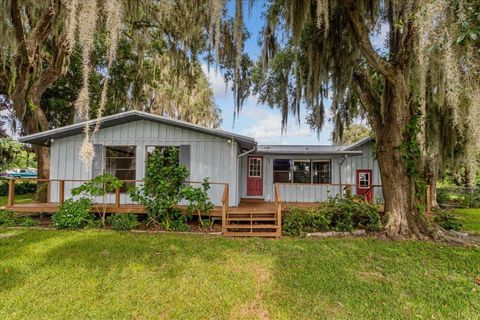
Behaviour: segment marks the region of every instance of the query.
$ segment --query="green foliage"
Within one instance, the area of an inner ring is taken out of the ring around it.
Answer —
[[[113,230],[129,230],[134,228],[138,226],[139,224],[138,219],[136,214],[113,214],[107,218],[107,222],[111,225]]]
[[[63,203],[58,212],[53,215],[52,218],[54,227],[60,229],[81,229],[93,224],[94,222],[94,215],[90,211],[92,203],[90,199],[86,198],[81,198],[77,200],[72,199],[68,199]]]
[[[434,221],[443,228],[447,230],[460,230],[463,226],[463,224],[459,221],[458,220],[457,216],[456,216],[450,212],[438,209],[434,209],[435,213]]]
[[[16,218],[15,213],[9,210],[1,210],[0,208],[0,226],[11,227],[16,225]]]
[[[285,234],[292,235],[301,235],[307,232],[330,231],[328,230],[339,231],[351,231],[354,229],[365,229],[369,231],[378,231],[381,227],[381,220],[376,207],[366,202],[345,198],[336,197],[314,208],[309,209],[297,208],[290,208],[283,218],[283,224],[282,229]]]
[[[2,138],[0,141],[0,172],[10,169],[19,168],[36,167],[35,154],[31,150],[27,148],[22,144],[16,141],[11,138]]]
[[[209,178],[205,178],[201,186],[202,187],[194,187],[190,186],[183,188],[181,192],[184,199],[188,201],[186,212],[190,217],[195,214],[197,214],[200,222],[203,226],[203,221],[201,216],[211,211],[214,207],[208,196],[208,190],[211,188],[208,179]]]
[[[177,220],[182,216],[176,206],[182,198],[182,191],[185,187],[185,181],[189,174],[187,168],[179,163],[179,153],[176,147],[171,147],[166,150],[156,149],[153,153],[149,155],[147,162],[147,167],[144,184],[132,191],[131,198],[135,201],[145,206],[149,219],[155,223],[162,224],[166,230],[172,229],[172,221]]]
[[[18,225],[22,227],[32,227],[38,225],[38,221],[37,221],[30,217],[24,217],[19,220]]]
[[[16,181],[15,184],[15,190],[14,188],[15,195],[28,194],[35,193],[37,189],[37,184],[36,182],[28,181]],[[7,196],[8,194],[8,180],[6,179],[0,179],[0,196]]]
[[[34,226],[38,224],[38,222],[30,217],[17,217],[15,213],[9,210],[1,210],[0,208],[0,226],[9,227],[19,226],[26,227],[30,227]]]
[[[108,174],[104,174],[96,177],[84,183],[80,186],[72,189],[71,192],[73,196],[79,195],[92,197],[91,198],[99,196],[103,197],[109,193],[113,193],[117,188],[121,188],[124,183],[114,176]]]

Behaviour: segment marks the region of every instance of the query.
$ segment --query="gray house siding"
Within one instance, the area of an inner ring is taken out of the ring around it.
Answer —
[[[367,169],[372,170],[373,180],[374,186],[381,186],[381,178],[378,163],[374,156],[374,142],[370,141],[353,149],[354,150],[362,151],[362,155],[347,158],[344,165],[344,169],[346,180],[344,180],[344,184],[349,184],[356,185],[356,170]],[[373,192],[373,198],[375,202],[383,202],[383,192],[381,187],[374,187]],[[356,188],[354,187],[352,191],[356,194]]]
[[[108,146],[125,146],[129,145],[136,146],[136,180],[142,180],[145,172],[146,146],[171,146],[190,145],[190,169],[191,175],[187,180],[194,181],[201,181],[207,176],[211,182],[229,183],[230,187],[229,196],[229,205],[234,206],[238,204],[239,199],[237,190],[238,184],[237,180],[238,162],[237,156],[239,152],[237,143],[226,139],[182,128],[170,126],[146,120],[141,120],[102,129],[97,134],[93,143]],[[79,152],[83,136],[79,134],[55,140],[51,146],[51,179],[78,180],[92,179],[92,170],[91,165],[86,165],[79,159]],[[214,205],[220,205],[224,186],[211,184],[210,197]],[[53,183],[51,187],[51,201],[58,202],[58,183]],[[70,197],[70,189],[80,184],[66,181],[65,186],[65,198]],[[121,194],[121,203],[131,203],[127,194]]]
[[[381,180],[377,162],[373,156],[373,142],[369,142],[359,146],[352,150],[359,151],[363,151],[361,155],[349,156],[344,160],[342,155],[328,156],[314,155],[310,156],[306,155],[259,155],[263,157],[263,198],[268,202],[274,201],[273,164],[273,159],[289,159],[300,160],[304,159],[319,160],[331,160],[332,185],[312,184],[280,184],[280,193],[283,201],[290,202],[320,202],[325,201],[341,192],[341,187],[335,184],[342,184],[343,186],[347,184],[356,185],[356,169],[368,169],[372,170],[373,180],[373,185],[381,186]],[[242,198],[247,197],[247,156],[241,158],[240,170],[241,174],[239,175],[240,183],[239,189]],[[383,195],[381,187],[374,187],[374,202],[383,201]],[[352,189],[353,194],[357,193],[354,185]],[[341,171],[341,182],[340,179],[340,169]],[[343,164],[339,167],[342,160]],[[250,154],[251,157],[256,154]]]
[[[263,196],[266,202],[270,202],[275,201],[274,185],[273,180],[273,159],[285,159],[300,160],[304,159],[319,160],[331,160],[332,176],[332,183],[338,183],[339,179],[338,164],[341,159],[339,156],[321,156],[317,155],[313,156],[301,155],[261,155],[263,158]],[[304,184],[280,184],[280,194],[283,201],[290,202],[315,202],[327,200],[329,196],[334,195],[334,192],[338,192],[339,188],[340,187],[317,184],[308,185]],[[243,174],[241,176],[241,197],[247,197],[247,157],[242,157],[241,168]]]

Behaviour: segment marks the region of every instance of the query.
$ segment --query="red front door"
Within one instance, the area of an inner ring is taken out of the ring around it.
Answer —
[[[372,170],[367,170],[361,169],[363,170],[357,170],[356,173],[356,194],[364,196],[367,201],[371,203],[373,199],[373,181]]]
[[[247,196],[263,196],[263,157],[252,156],[247,158]]]

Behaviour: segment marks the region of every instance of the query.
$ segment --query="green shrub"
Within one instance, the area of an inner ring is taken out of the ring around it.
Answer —
[[[16,218],[15,213],[9,210],[0,210],[0,226],[11,227],[16,225]]]
[[[113,230],[129,230],[134,228],[138,226],[139,224],[137,217],[137,215],[133,214],[113,214],[107,218],[107,222],[111,225]]]
[[[15,184],[15,195],[27,194],[31,193],[35,193],[37,189],[37,183],[32,181],[16,181]],[[1,179],[0,182],[0,196],[4,196],[8,195],[8,179]]]
[[[435,210],[435,214],[434,221],[443,228],[447,230],[459,230],[463,227],[463,223],[459,222],[457,217],[453,214],[447,211],[440,210],[438,209],[433,209]]]
[[[365,229],[371,231],[381,230],[381,219],[376,207],[366,202],[353,199],[340,198],[336,197],[314,208],[309,209],[297,208],[291,208],[287,211],[282,220],[283,225],[282,228],[283,232],[288,235],[301,235],[308,232],[315,232],[332,230],[339,231],[351,231],[354,229]]]
[[[19,226],[26,227],[32,227],[38,225],[38,221],[37,221],[30,217],[26,217],[19,219],[18,224]]]
[[[53,215],[52,218],[54,227],[60,229],[79,229],[84,228],[94,223],[94,215],[90,211],[92,203],[90,199],[85,198],[81,198],[78,200],[68,199],[63,203],[58,212]]]

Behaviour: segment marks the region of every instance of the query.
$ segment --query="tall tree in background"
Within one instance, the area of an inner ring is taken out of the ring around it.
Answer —
[[[207,35],[211,20],[210,1],[147,1],[109,0],[105,1],[89,0],[55,0],[27,1],[9,0],[2,2],[0,14],[0,31],[1,36],[0,57],[0,96],[11,103],[14,116],[19,119],[23,135],[36,133],[71,121],[74,107],[79,116],[85,120],[99,116],[105,112],[112,113],[134,108],[146,110],[215,127],[219,122],[219,111],[213,102],[213,95],[200,66],[198,58],[200,54],[208,52]],[[36,146],[39,178],[48,178],[49,153],[46,147]],[[85,128],[85,140],[81,153],[87,161],[92,157],[92,149],[89,140],[92,128]],[[117,46],[123,46],[122,56],[117,60]],[[226,35],[220,27],[217,37]]]
[[[2,40],[0,44],[0,94],[4,95],[11,101],[15,115],[21,120],[23,132],[27,134],[34,133],[48,129],[48,121],[44,112],[40,107],[40,102],[43,92],[58,79],[65,67],[65,60],[68,54],[69,46],[65,33],[58,32],[64,27],[65,11],[61,1],[40,1],[36,4],[14,0],[3,2],[0,12],[0,32]],[[49,178],[49,153],[47,147],[35,146],[38,164],[38,173],[40,178]]]
[[[376,152],[382,179],[386,211],[389,217],[386,231],[392,237],[422,238],[431,234],[422,213],[425,187],[424,170],[428,168],[430,153],[452,154],[456,150],[463,154],[478,152],[478,131],[473,124],[480,118],[478,75],[478,2],[437,0],[431,1],[391,1],[315,0],[308,1],[276,0],[269,3],[263,42],[264,46],[262,58],[253,73],[254,91],[262,101],[282,109],[284,126],[289,112],[298,118],[301,101],[305,101],[310,112],[307,120],[314,129],[321,130],[325,119],[324,100],[331,96],[334,127],[335,131],[342,131],[359,112],[365,112],[376,138],[377,146]],[[370,38],[383,28],[387,29],[386,44],[383,50],[375,49]],[[441,133],[431,128],[447,128]],[[449,138],[449,144],[441,144]],[[278,33],[283,35],[280,42]]]
[[[353,123],[346,127],[340,136],[334,131],[332,133],[332,140],[335,145],[349,145],[368,137],[372,137],[372,130],[366,126],[361,124]]]

